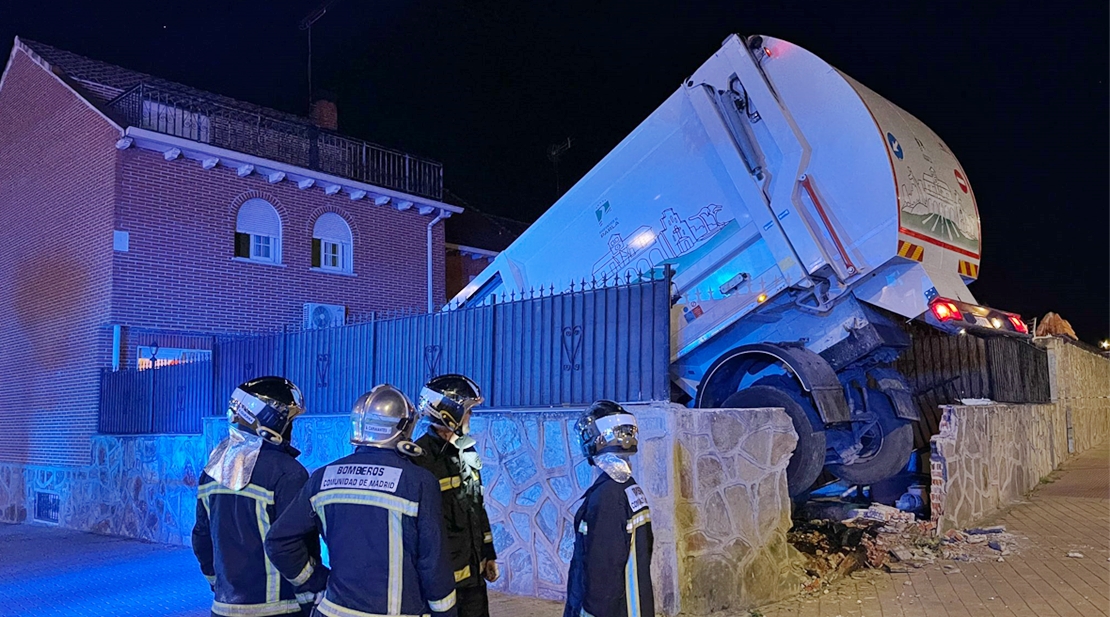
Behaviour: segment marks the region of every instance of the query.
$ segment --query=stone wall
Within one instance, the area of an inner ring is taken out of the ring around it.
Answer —
[[[1057,405],[998,405],[944,407],[938,434],[932,437],[931,473],[932,477],[931,504],[933,518],[938,521],[938,531],[966,527],[1019,500],[1068,456],[1066,450],[1060,451],[1056,431],[1062,424]]]
[[[58,500],[58,525],[80,530],[172,544],[188,544],[192,527],[195,521],[196,487],[207,453],[199,436],[155,435],[133,437],[97,435],[92,438],[92,465],[82,467],[70,466],[53,467],[0,463],[0,522],[35,522],[36,493],[56,495]]]
[[[785,466],[797,440],[787,416],[780,410],[691,410],[667,403],[628,405],[640,422],[640,451],[633,459],[634,474],[650,499],[655,539],[652,569],[657,609],[664,614],[702,614],[719,609],[739,610],[775,600],[797,590],[787,568],[793,554],[784,537],[790,526],[790,506],[786,491]],[[504,575],[492,588],[502,592],[562,600],[574,541],[573,517],[582,493],[594,481],[596,471],[583,458],[572,429],[581,409],[542,411],[478,411],[471,426],[484,462],[483,479],[494,538]],[[92,466],[51,468],[0,464],[0,522],[32,522],[36,490],[59,495],[60,526],[186,546],[195,517],[196,486],[209,452],[227,433],[225,418],[205,418],[203,436],[94,436]],[[299,460],[311,471],[351,452],[347,415],[313,415],[297,419],[292,443],[303,451]]]
[[[798,440],[787,415],[779,409],[724,410],[691,410],[679,408],[674,411],[677,431],[673,435],[679,488],[675,500],[678,572],[682,613],[700,615],[719,610],[742,610],[768,603],[798,592],[802,581],[793,574],[801,569],[790,568],[798,555],[785,538],[792,524],[785,469]]]
[[[1110,359],[1091,352],[1065,339],[1056,337],[1036,338],[1036,344],[1046,349],[1048,353],[1052,402],[1062,406],[1066,418],[1068,431],[1066,437],[1070,442],[1069,452],[1078,453],[1102,442],[1110,435]]]
[[[931,438],[932,515],[940,531],[970,525],[1021,499],[1052,471],[1070,457],[1105,441],[1110,435],[1110,360],[1063,339],[1043,336],[1034,342],[1048,351],[1052,403],[1020,405],[944,406],[938,434]]]

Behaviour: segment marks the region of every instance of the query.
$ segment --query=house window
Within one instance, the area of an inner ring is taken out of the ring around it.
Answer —
[[[353,272],[352,253],[352,236],[350,228],[346,221],[339,214],[329,212],[320,216],[314,224],[313,233],[313,253],[312,266],[321,270],[348,273]]]
[[[281,263],[281,220],[275,208],[267,201],[257,198],[248,200],[239,208],[236,225],[235,244],[235,257],[265,263]]]
[[[211,351],[200,349],[164,348],[157,345],[151,346],[138,346],[137,351],[136,362],[138,370],[144,370],[192,362],[211,361]]]

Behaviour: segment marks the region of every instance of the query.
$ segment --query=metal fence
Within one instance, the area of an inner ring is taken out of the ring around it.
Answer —
[[[530,292],[522,298],[501,298],[482,305],[394,319],[383,319],[333,328],[215,339],[211,361],[142,371],[106,371],[102,377],[100,431],[106,433],[199,432],[200,416],[221,414],[232,391],[240,383],[262,375],[286,376],[303,390],[308,413],[346,413],[360,394],[380,383],[390,383],[415,398],[422,384],[432,375],[448,373],[466,373],[482,387],[487,407],[514,408],[584,405],[601,398],[629,401],[669,400],[669,276],[665,274],[635,283],[609,280],[578,285],[572,290],[558,295],[551,290]],[[166,404],[170,395],[182,396],[186,404]],[[192,378],[197,386],[183,396],[179,387],[188,387]]]
[[[196,362],[145,370],[131,369],[116,371],[105,369],[101,372],[100,388],[98,432],[105,434],[153,434],[164,433],[197,434],[202,432],[201,417],[211,414],[213,366],[211,362]]]
[[[440,200],[443,191],[442,164],[413,156],[368,142],[343,136],[323,130],[307,122],[296,122],[223,104],[196,94],[141,83],[110,102],[109,107],[122,115],[129,125],[319,171],[363,182]]]
[[[911,323],[912,345],[896,362],[896,368],[907,377],[922,417],[916,431],[915,448],[927,447],[931,436],[938,433],[941,413],[939,407],[946,404],[958,404],[961,399],[987,399],[1003,403],[1046,403],[1051,401],[1047,353],[1027,340],[1004,336],[948,335],[923,324]]]

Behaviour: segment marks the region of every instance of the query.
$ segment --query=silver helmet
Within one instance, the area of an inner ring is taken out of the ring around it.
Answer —
[[[415,426],[416,414],[414,406],[401,391],[388,384],[380,384],[361,396],[354,405],[351,413],[352,431],[351,443],[361,445],[385,448],[395,448],[405,454],[416,455],[420,453],[420,449],[410,441]]]
[[[599,454],[608,453],[629,454],[638,451],[638,425],[634,416],[617,403],[609,400],[598,400],[589,407],[575,424],[575,429],[584,454],[591,463]]]

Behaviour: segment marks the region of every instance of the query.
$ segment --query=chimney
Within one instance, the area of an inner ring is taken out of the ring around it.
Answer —
[[[333,131],[338,130],[337,109],[334,93],[324,90],[317,90],[314,93],[310,109],[310,118],[313,124],[320,128]]]

